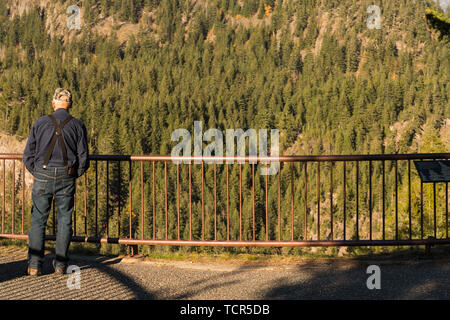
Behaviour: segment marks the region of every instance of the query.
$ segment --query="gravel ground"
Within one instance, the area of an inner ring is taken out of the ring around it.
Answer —
[[[50,263],[51,257],[47,256],[43,277],[24,276],[26,265],[26,257],[24,253],[18,254],[0,254],[0,299],[102,299],[198,299],[202,300],[215,299],[380,299],[450,299],[450,260],[402,261],[368,261],[360,262],[335,260],[315,262],[311,261],[299,264],[268,266],[242,266],[189,264],[185,262],[162,262],[142,261],[110,257],[87,257],[77,256],[70,262],[80,267],[81,289],[69,289],[66,284],[71,275],[53,275]],[[381,271],[381,290],[369,290],[365,284],[370,274],[365,273],[370,264],[379,264]]]

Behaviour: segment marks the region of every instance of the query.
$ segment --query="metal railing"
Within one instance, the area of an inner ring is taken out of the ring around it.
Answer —
[[[448,229],[448,183],[432,184],[433,190],[428,193],[410,164],[414,160],[450,159],[450,153],[434,154],[333,155],[309,156],[253,157],[197,157],[90,155],[91,167],[78,181],[75,204],[72,241],[137,245],[246,246],[298,247],[307,246],[369,246],[449,244]],[[30,196],[32,178],[23,165],[21,154],[0,154],[1,172],[1,238],[27,239],[26,228],[30,220],[31,201]],[[53,213],[49,220],[46,239],[55,241],[57,218],[53,201]],[[275,175],[258,175],[257,169],[269,165],[270,161],[278,163],[279,169]],[[128,163],[128,178],[123,173],[122,163]],[[193,161],[175,164],[173,160]],[[133,209],[140,210],[137,215]]]

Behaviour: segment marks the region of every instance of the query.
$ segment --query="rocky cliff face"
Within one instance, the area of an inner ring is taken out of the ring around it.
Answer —
[[[18,138],[14,136],[8,135],[0,132],[0,154],[22,154],[26,144],[26,139],[22,140],[18,140]],[[15,160],[15,186],[20,186],[22,178],[22,161],[18,160]],[[1,175],[3,176],[3,171],[6,168],[6,174],[9,175],[12,173],[13,160],[0,160]],[[33,183],[33,177],[25,168],[25,182],[28,187]],[[5,168],[2,166],[4,162]]]
[[[26,139],[20,140],[17,137],[5,134],[6,133],[0,133],[0,153],[22,153],[25,147],[26,143]]]
[[[66,12],[71,3],[62,4],[58,2],[50,0],[6,0],[6,4],[10,12],[12,20],[15,16],[21,16],[27,13],[37,5],[45,15],[45,22],[47,31],[50,36],[62,39],[64,43],[81,37],[82,32],[67,32],[67,25],[70,15]],[[137,23],[132,23],[120,21],[111,17],[107,17],[100,15],[97,20],[89,25],[89,30],[96,32],[102,36],[109,37],[114,33],[118,40],[121,44],[127,42],[132,35],[137,35],[140,28],[152,29],[156,30],[157,26],[153,23],[147,21],[154,21],[154,12],[143,11],[141,20]],[[84,17],[84,7],[80,4],[80,17]],[[75,0],[73,4],[77,3]]]

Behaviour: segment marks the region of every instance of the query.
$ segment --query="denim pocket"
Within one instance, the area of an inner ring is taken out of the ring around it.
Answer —
[[[33,187],[31,192],[37,195],[44,195],[46,192],[46,186],[48,182],[47,181],[35,178],[34,179]]]
[[[42,181],[44,179],[52,179],[54,178],[49,172],[41,170],[36,170],[33,175],[34,175],[35,179],[37,178],[37,179]]]
[[[47,180],[40,178],[34,177],[34,181],[41,182],[42,183],[46,183],[47,181]]]
[[[62,188],[62,193],[65,195],[69,195],[71,196],[75,194],[75,179],[73,178],[69,178],[71,179],[63,179],[61,180]]]

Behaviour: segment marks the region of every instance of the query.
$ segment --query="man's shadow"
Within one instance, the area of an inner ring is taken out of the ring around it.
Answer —
[[[27,265],[27,261],[26,259],[22,259],[20,260],[12,261],[4,263],[0,262],[0,283],[3,282],[8,281],[25,276],[28,263]]]

